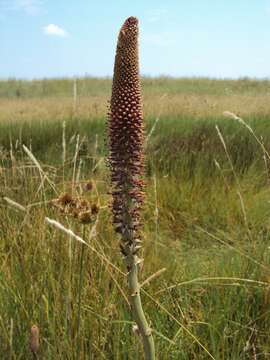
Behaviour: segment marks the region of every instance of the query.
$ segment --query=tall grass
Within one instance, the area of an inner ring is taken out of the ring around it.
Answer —
[[[263,157],[263,151],[248,129],[235,120],[226,118],[222,114],[198,116],[179,112],[177,115],[163,109],[160,114],[146,113],[146,135],[150,132],[159,114],[159,119],[148,141],[146,150],[147,172],[147,191],[144,212],[145,263],[142,272],[142,281],[150,279],[142,288],[142,296],[154,333],[159,359],[241,359],[267,359],[270,353],[269,314],[270,253],[269,218],[270,212],[268,162]],[[104,160],[106,149],[104,142],[104,118],[93,111],[84,117],[70,113],[49,121],[46,116],[22,120],[21,116],[15,117],[12,122],[2,121],[0,127],[0,352],[3,359],[30,359],[29,330],[34,323],[39,327],[39,357],[49,359],[142,359],[141,349],[132,333],[133,322],[128,312],[124,270],[111,225],[108,190],[108,175]],[[73,188],[76,194],[100,205],[99,219],[93,236],[93,223],[84,227],[77,220],[61,213],[49,203],[61,193]],[[270,148],[269,115],[258,112],[244,117],[266,148]],[[45,223],[45,217],[56,220],[87,242],[82,269],[80,256],[82,244],[74,240],[65,233]],[[32,152],[50,181],[46,181],[35,164],[23,149],[23,144]],[[214,125],[219,127],[233,165],[229,161]],[[66,155],[63,163],[63,120],[66,121],[65,135]],[[95,187],[85,194],[84,184],[91,179]],[[210,96],[204,84],[207,80],[198,81],[203,95]],[[174,88],[176,80],[163,79],[168,87]],[[239,186],[245,209],[245,219],[238,194]],[[217,93],[223,86],[223,82],[215,82],[214,86]],[[13,200],[24,207],[24,211],[5,199]],[[77,142],[79,144],[75,167],[74,162]],[[80,302],[77,300],[81,280]],[[156,80],[147,79],[154,87]],[[78,316],[80,312],[80,322],[78,338]],[[255,99],[261,90],[254,91]],[[265,83],[258,83],[258,90]],[[236,87],[243,83],[234,82]],[[187,87],[192,85],[186,79]]]
[[[146,95],[151,95],[163,93],[191,95],[194,94],[217,95],[234,95],[238,94],[245,95],[266,95],[269,91],[269,80],[260,80],[245,78],[237,80],[218,80],[206,78],[180,78],[178,79],[164,76],[157,78],[152,78],[146,76],[142,78],[142,84]],[[72,95],[74,80],[73,78],[64,78],[35,80],[31,81],[15,79],[11,78],[7,80],[0,80],[0,97],[13,97],[20,98],[56,96],[68,96]],[[112,81],[110,77],[98,78],[88,76],[77,79],[77,83],[80,95],[92,96],[99,95],[110,95]]]

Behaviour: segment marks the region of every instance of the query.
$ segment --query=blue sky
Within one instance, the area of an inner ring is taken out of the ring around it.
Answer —
[[[16,77],[29,79],[34,78],[88,75],[99,76],[112,76],[115,49],[118,31],[127,16],[138,16],[140,23],[140,49],[141,73],[145,75],[196,76],[207,76],[221,78],[236,78],[244,76],[265,78],[270,76],[270,0],[121,0],[0,0],[0,78]]]

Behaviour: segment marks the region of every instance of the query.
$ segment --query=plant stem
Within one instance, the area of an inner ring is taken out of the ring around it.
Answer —
[[[127,276],[130,295],[130,299],[132,308],[133,316],[135,320],[139,330],[140,336],[141,334],[144,350],[146,360],[155,360],[155,351],[154,342],[151,329],[149,326],[144,313],[141,301],[140,290],[140,285],[138,279],[138,272],[139,260],[136,255],[131,254],[126,257],[126,261],[129,271]]]
[[[79,359],[80,349],[80,330],[81,310],[81,297],[83,281],[83,270],[84,254],[85,246],[83,245],[81,246],[80,257],[80,262],[79,277],[78,296],[78,304],[77,323],[77,338],[78,342],[77,347],[77,359]],[[83,238],[85,238],[85,226],[83,226]]]

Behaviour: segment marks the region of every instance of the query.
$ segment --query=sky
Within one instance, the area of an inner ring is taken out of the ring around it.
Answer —
[[[39,78],[85,76],[112,76],[115,49],[119,29],[126,18],[130,16],[138,16],[140,29],[140,66],[142,75],[157,76],[231,78],[247,77],[266,78],[270,77],[270,0],[115,0],[0,0],[0,78],[8,78],[12,77],[28,79]]]

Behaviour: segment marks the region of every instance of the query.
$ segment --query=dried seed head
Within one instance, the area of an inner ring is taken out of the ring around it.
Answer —
[[[76,209],[75,208],[72,212],[73,217],[76,219],[79,217],[79,211]]]
[[[80,212],[78,216],[79,221],[83,224],[88,224],[92,222],[91,211],[83,211],[85,212]]]
[[[67,193],[63,193],[56,199],[52,199],[51,203],[60,213],[66,215],[71,216],[76,219],[81,223],[88,224],[92,222],[92,215],[96,215],[99,210],[98,206],[95,204],[91,205],[89,201],[86,199],[78,197],[72,197]]]
[[[96,204],[92,204],[91,207],[91,211],[92,215],[94,215],[98,214],[99,210],[99,206]]]
[[[111,180],[113,189],[112,193],[113,199],[112,209],[113,213],[113,220],[118,232],[122,234],[124,239],[138,237],[137,233],[140,222],[140,209],[143,201],[143,197],[142,193],[143,185],[142,177],[143,173],[143,156],[142,152],[143,142],[143,119],[141,93],[139,75],[138,46],[138,21],[135,17],[131,17],[126,20],[121,29],[119,34],[114,69],[114,73],[108,125],[110,154],[108,159],[111,171]]]
[[[90,208],[90,205],[88,201],[84,199],[81,200],[77,202],[77,207],[80,209],[84,209],[86,210]]]
[[[64,193],[60,195],[58,199],[58,201],[61,205],[65,206],[71,203],[73,200],[72,196],[68,193]]]
[[[86,183],[85,182],[84,189],[86,191],[91,191],[93,188],[93,184],[91,180],[89,181]]]
[[[37,355],[39,348],[39,329],[37,325],[33,325],[31,328],[30,337],[30,349],[33,354]]]

